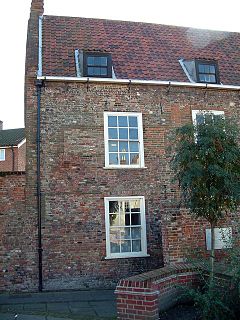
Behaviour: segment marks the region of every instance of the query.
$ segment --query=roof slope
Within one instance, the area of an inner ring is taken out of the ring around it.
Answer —
[[[44,16],[43,25],[43,75],[60,76],[76,76],[74,53],[74,49],[85,50],[93,50],[111,52],[114,70],[117,78],[126,79],[158,80],[169,81],[189,81],[177,60],[182,59],[192,59],[196,58],[209,59],[214,59],[218,61],[221,83],[225,84],[240,85],[240,33],[216,31],[145,23],[95,19],[68,17]]]
[[[18,128],[16,129],[0,130],[0,147],[11,146],[17,146],[19,143],[25,139],[25,128]]]

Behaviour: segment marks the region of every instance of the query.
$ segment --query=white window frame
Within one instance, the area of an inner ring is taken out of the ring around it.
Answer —
[[[142,113],[124,112],[104,112],[104,132],[105,152],[105,168],[112,168],[116,169],[121,168],[144,168],[144,155],[143,134]],[[109,162],[109,158],[108,129],[108,116],[134,116],[138,118],[138,132],[139,152],[139,164],[133,164],[125,165],[121,164],[115,165],[110,165]]]
[[[231,248],[232,246],[232,228],[230,227],[226,227],[222,228],[214,228],[214,234],[215,242],[214,249],[222,249]],[[211,229],[206,229],[206,246],[207,250],[211,250]]]
[[[105,210],[105,216],[106,238],[106,259],[122,258],[143,257],[149,256],[147,253],[147,249],[146,228],[145,207],[145,197],[143,196],[131,196],[127,197],[106,197],[104,198]],[[109,212],[109,201],[119,201],[138,200],[139,199],[140,201],[140,206],[141,228],[141,246],[142,250],[138,252],[133,252],[115,253],[111,253],[110,246],[110,233]]]
[[[211,113],[215,115],[224,115],[224,111],[214,110],[192,110],[192,116],[193,124],[196,125],[197,125],[196,120],[196,116],[199,114],[207,114]]]
[[[5,149],[0,149],[0,161],[5,161]]]

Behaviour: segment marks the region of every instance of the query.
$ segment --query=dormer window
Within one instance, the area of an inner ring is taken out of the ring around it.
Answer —
[[[91,52],[85,52],[83,56],[83,75],[86,77],[97,77],[108,78],[112,78],[112,63],[111,54],[107,53]]]
[[[197,82],[206,83],[219,83],[219,77],[217,63],[214,61],[196,60],[195,59],[196,70]]]

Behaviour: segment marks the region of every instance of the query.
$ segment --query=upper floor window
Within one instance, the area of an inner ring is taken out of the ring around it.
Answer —
[[[116,168],[121,167],[134,167],[138,168],[140,167],[144,167],[143,133],[142,126],[142,113],[118,112],[104,112],[104,123],[105,145],[105,167],[112,167]]]
[[[195,61],[196,67],[197,82],[206,83],[219,83],[219,76],[217,63],[214,61],[197,60]]]
[[[112,78],[112,63],[111,54],[107,53],[91,52],[85,52],[83,58],[83,75],[87,77],[95,77]]]
[[[0,149],[0,161],[5,161],[5,149]]]

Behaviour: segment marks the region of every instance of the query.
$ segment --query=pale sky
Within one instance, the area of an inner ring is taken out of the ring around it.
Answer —
[[[227,31],[240,32],[240,0],[199,0],[201,1],[190,0],[115,0],[45,0],[45,14],[52,15],[59,15],[85,17],[114,19],[121,20],[140,21],[183,26]],[[31,0],[1,1],[0,37],[1,41],[0,58],[1,82],[1,95],[0,118],[4,123],[4,129],[15,128],[24,126],[24,78],[25,50],[27,30],[27,25],[30,9]]]

